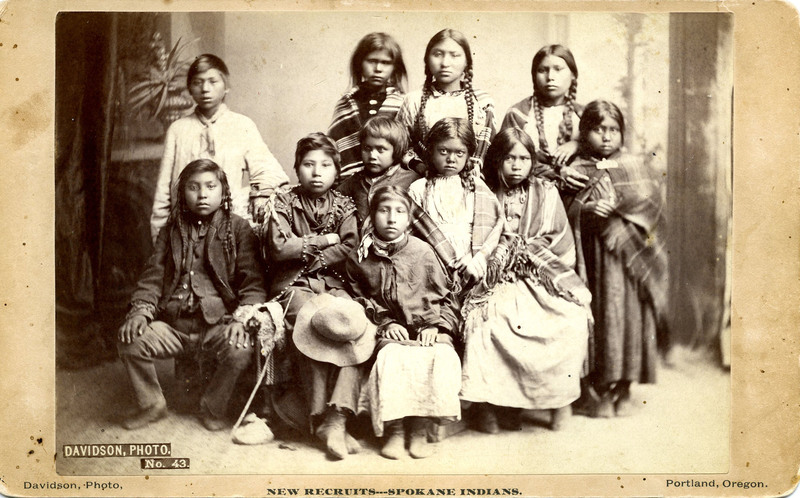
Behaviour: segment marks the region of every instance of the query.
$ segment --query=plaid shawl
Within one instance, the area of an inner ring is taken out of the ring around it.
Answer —
[[[472,234],[472,251],[473,255],[481,252],[488,259],[497,246],[505,225],[505,219],[503,209],[496,196],[481,179],[475,177],[475,197]]]
[[[500,131],[510,127],[517,128],[521,130],[525,130],[529,122],[529,117],[533,108],[533,95],[518,102],[509,108],[500,126]],[[548,151],[540,149],[534,137],[534,141],[537,145],[536,158],[532,173],[534,176],[555,181],[560,186],[561,179],[554,164],[552,156]],[[583,109],[582,105],[574,103],[573,108],[575,115],[579,117],[582,115]],[[578,122],[574,120],[573,125],[576,134],[578,129]],[[550,147],[555,148],[555,143]],[[535,122],[532,126],[535,128]]]
[[[353,96],[360,87],[354,87],[340,98],[334,109],[332,120],[328,130],[328,136],[335,141],[341,156],[341,168],[340,181],[363,169],[358,135],[363,124],[360,117],[358,106]],[[386,87],[387,95],[376,116],[386,116],[394,119],[403,102],[403,94],[393,87]]]
[[[476,175],[480,174],[486,153],[497,132],[496,120],[494,114],[494,102],[491,96],[483,90],[473,89],[475,121],[473,127],[476,138],[476,149],[470,160],[470,165]],[[421,105],[422,91],[418,90],[409,93],[406,97],[396,119],[405,125],[408,130],[416,161],[425,162],[425,142],[428,136],[422,136],[422,132],[417,125],[417,118]],[[434,87],[429,98],[430,100],[455,98],[464,99],[463,90],[456,92],[456,96],[452,93],[442,92]],[[431,126],[441,119],[449,116],[431,116],[429,107],[426,111],[426,122]],[[451,117],[468,118],[464,115]]]
[[[517,232],[505,232],[490,266],[492,270],[486,281],[512,281],[519,277],[530,279],[546,288],[551,295],[563,298],[582,306],[588,307],[591,300],[591,294],[578,274],[574,271],[575,259],[575,242],[559,195],[554,183],[531,177],[527,190],[527,197]],[[501,188],[497,193],[500,203],[505,206],[506,190]]]
[[[605,249],[622,260],[627,277],[637,282],[655,311],[659,329],[664,330],[668,326],[667,317],[667,261],[665,241],[659,234],[665,229],[664,203],[658,177],[643,164],[640,158],[625,154],[617,154],[609,158],[612,168],[599,169],[597,159],[581,157],[570,165],[591,178],[585,189],[578,193],[568,206],[568,212],[579,250],[578,270],[583,278],[587,275],[580,242],[581,211],[586,202],[614,195],[617,200],[615,214],[605,220],[600,235]],[[609,178],[614,192],[604,192],[603,177]]]

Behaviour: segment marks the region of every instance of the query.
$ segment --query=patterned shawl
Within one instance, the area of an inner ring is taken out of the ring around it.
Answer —
[[[360,88],[354,87],[339,99],[335,107],[331,123],[328,130],[328,134],[336,143],[341,156],[341,167],[340,180],[343,180],[363,168],[358,137],[362,124],[357,103],[353,96]],[[376,115],[394,118],[400,109],[403,102],[403,94],[393,87],[386,87],[386,97]]]
[[[528,278],[545,287],[551,295],[563,298],[582,306],[588,307],[592,296],[583,281],[574,270],[575,256],[575,244],[559,194],[553,183],[536,178],[530,178],[525,204],[517,232],[505,232],[490,266],[491,270],[487,281],[512,281],[519,277]],[[497,193],[500,203],[504,204],[507,191],[501,187]]]
[[[571,202],[567,199],[569,216],[578,246],[578,270],[583,278],[587,275],[580,242],[581,222],[581,211],[586,202],[614,195],[617,200],[614,215],[604,220],[600,235],[605,249],[622,260],[627,277],[637,282],[655,311],[659,329],[665,330],[668,325],[667,318],[667,261],[665,241],[661,233],[665,231],[664,201],[657,175],[644,165],[640,158],[625,154],[616,154],[605,161],[584,157],[579,158],[570,165],[591,178],[587,187],[578,193]],[[604,193],[604,177],[609,179],[614,191]]]

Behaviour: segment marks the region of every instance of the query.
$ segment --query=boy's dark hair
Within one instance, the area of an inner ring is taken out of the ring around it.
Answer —
[[[397,186],[391,185],[386,185],[376,189],[373,193],[369,203],[370,217],[374,225],[374,215],[379,205],[383,202],[390,199],[402,201],[405,204],[410,216],[411,204],[411,200],[405,190]]]
[[[225,253],[229,262],[234,261],[236,256],[235,247],[236,247],[231,224],[231,190],[224,170],[216,163],[209,159],[198,159],[189,163],[180,173],[177,185],[178,202],[170,217],[169,223],[177,223],[180,230],[184,251],[188,251],[188,242],[190,221],[188,217],[190,212],[186,204],[184,191],[187,184],[194,175],[206,172],[214,173],[222,186],[222,202],[219,209],[223,211],[225,219],[223,228]]]
[[[605,118],[611,118],[617,121],[620,129],[621,139],[621,145],[624,145],[625,129],[625,124],[624,117],[618,106],[612,102],[605,100],[595,100],[586,105],[583,112],[579,126],[579,141],[582,148],[586,151],[586,136],[592,129],[600,125]]]
[[[528,151],[531,156],[532,167],[528,179],[522,180],[526,185],[533,174],[536,158],[536,149],[533,140],[528,133],[519,128],[513,127],[509,127],[498,133],[488,149],[484,164],[483,174],[484,180],[492,191],[497,191],[501,185],[500,178],[502,165],[506,157],[518,142]]]
[[[393,149],[393,164],[400,163],[409,146],[409,140],[407,128],[394,119],[384,116],[375,116],[366,121],[359,133],[359,141],[362,146],[368,137],[384,139],[392,145]]]
[[[363,62],[368,55],[373,52],[383,50],[387,51],[392,59],[394,67],[391,79],[388,81],[388,85],[396,87],[400,92],[405,93],[407,77],[407,72],[402,55],[401,49],[399,45],[392,36],[381,32],[374,32],[366,35],[360,40],[354,51],[350,61],[351,88],[359,85],[363,76],[362,66]]]
[[[428,177],[436,176],[437,172],[431,167],[433,155],[438,153],[436,149],[436,145],[447,140],[454,139],[460,140],[467,147],[467,163],[460,173],[463,185],[470,191],[474,191],[474,177],[469,162],[469,157],[472,157],[477,147],[475,135],[472,127],[468,120],[461,118],[448,117],[437,121],[431,128],[426,143],[426,161],[428,165],[427,174]]]
[[[223,60],[215,55],[211,54],[202,54],[197,56],[191,65],[189,66],[186,77],[187,87],[190,87],[192,79],[198,74],[213,69],[218,70],[222,75],[226,88],[228,85],[229,70]]]
[[[334,141],[322,132],[314,132],[302,138],[297,142],[294,167],[296,173],[305,155],[315,150],[321,150],[327,155],[331,157],[334,163],[338,175],[341,170],[341,156]]]

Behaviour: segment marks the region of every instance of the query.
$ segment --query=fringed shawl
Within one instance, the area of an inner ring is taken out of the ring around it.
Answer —
[[[625,154],[617,154],[609,158],[607,165],[616,166],[603,169],[597,168],[597,159],[581,157],[570,165],[590,177],[589,183],[568,205],[568,212],[578,246],[578,271],[583,278],[588,278],[580,244],[581,224],[581,210],[587,201],[603,198],[601,180],[607,173],[618,201],[613,215],[602,221],[603,225],[600,232],[604,248],[622,260],[627,277],[638,283],[644,294],[642,298],[652,303],[660,330],[668,326],[667,315],[667,257],[663,234],[665,230],[664,202],[659,179],[638,157]]]
[[[475,197],[472,233],[472,255],[482,252],[487,258],[495,249],[500,239],[504,225],[504,215],[502,206],[495,195],[482,180],[475,178]]]
[[[527,197],[517,232],[508,232],[504,233],[492,264],[493,272],[500,272],[495,276],[490,276],[491,280],[513,281],[519,278],[528,278],[544,287],[551,295],[563,298],[579,305],[588,307],[591,300],[591,296],[583,281],[574,270],[575,258],[575,244],[558,191],[553,183],[536,178],[530,178],[527,190]],[[506,190],[501,189],[496,193],[502,205],[505,201]]]

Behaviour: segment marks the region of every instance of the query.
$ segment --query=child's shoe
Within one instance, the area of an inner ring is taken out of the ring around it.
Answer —
[[[606,391],[601,397],[600,403],[598,405],[596,410],[595,417],[600,418],[614,418],[616,414],[614,402],[611,391]]]
[[[423,417],[409,417],[410,431],[411,432],[409,448],[409,452],[412,457],[417,459],[426,458],[432,455],[435,451],[435,447],[427,442],[428,424],[428,419]]]
[[[405,445],[405,432],[403,428],[403,420],[401,419],[385,423],[384,426],[384,430],[386,441],[381,450],[381,455],[386,458],[396,460],[402,457],[405,452],[404,443]]]
[[[627,416],[631,414],[633,410],[633,404],[630,395],[630,382],[624,381],[620,381],[615,388],[616,400],[614,405],[616,416]]]
[[[488,403],[478,403],[476,407],[478,414],[478,427],[480,431],[490,434],[495,434],[499,433],[499,428],[497,418],[493,406]]]
[[[315,431],[316,436],[326,444],[326,448],[329,455],[337,459],[344,459],[349,452],[347,447],[345,426],[346,418],[345,413],[337,409],[329,409],[324,420]]]
[[[510,431],[519,431],[522,429],[521,412],[521,408],[507,407],[498,407],[497,413],[496,417],[501,428]]]
[[[200,419],[203,426],[208,430],[213,432],[222,430],[227,426],[227,422],[224,419],[214,416],[207,408],[203,407],[201,408]]]
[[[562,430],[571,416],[572,412],[571,405],[567,405],[567,406],[551,410],[551,430],[556,431]]]
[[[162,398],[161,400],[151,407],[141,410],[125,420],[121,424],[125,429],[132,430],[147,426],[151,423],[159,420],[163,418],[167,415],[167,408],[166,401]]]

